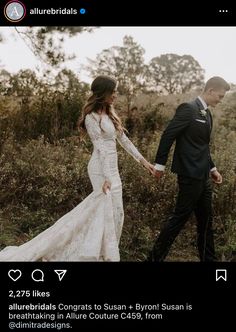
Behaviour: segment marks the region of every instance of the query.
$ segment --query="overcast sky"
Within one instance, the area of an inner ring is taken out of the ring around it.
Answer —
[[[71,38],[64,43],[66,53],[75,53],[76,59],[66,64],[67,67],[78,73],[82,64],[87,64],[86,58],[95,59],[96,55],[104,49],[114,46],[121,46],[124,35],[129,35],[145,49],[145,62],[148,63],[153,57],[168,53],[174,53],[180,55],[188,54],[194,57],[205,71],[205,76],[206,80],[212,76],[221,76],[231,83],[236,83],[236,27],[102,27],[97,29],[92,33],[84,33]],[[7,39],[4,43],[0,43],[0,67],[12,72],[16,72],[21,69],[29,68],[33,69],[40,63],[21,39],[17,35],[12,27],[0,27],[0,31]],[[91,79],[87,77],[85,73],[80,73],[80,78],[89,82]]]

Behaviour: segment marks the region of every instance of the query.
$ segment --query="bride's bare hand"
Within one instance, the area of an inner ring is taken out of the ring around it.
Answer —
[[[153,175],[155,175],[156,171],[155,167],[153,166],[155,165],[149,164],[148,168],[149,172]]]
[[[153,165],[144,159],[142,159],[141,162],[142,165],[148,170],[150,174],[155,175],[155,170],[154,165]]]
[[[110,182],[106,180],[103,185],[102,188],[103,193],[106,194],[107,194],[108,190],[109,192],[111,188],[111,183]]]

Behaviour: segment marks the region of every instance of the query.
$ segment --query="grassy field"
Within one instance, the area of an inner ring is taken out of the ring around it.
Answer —
[[[87,165],[92,149],[90,141],[80,142],[74,127],[82,105],[81,99],[76,105],[76,99],[71,103],[67,100],[61,100],[60,107],[51,98],[44,109],[40,100],[34,99],[23,105],[15,102],[8,97],[0,100],[1,133],[0,138],[1,157],[0,162],[0,248],[7,245],[20,244],[30,239],[51,225],[61,216],[69,211],[86,197],[92,190],[87,173]],[[177,189],[175,176],[169,172],[171,157],[170,156],[165,177],[158,182],[150,176],[119,146],[119,165],[123,186],[123,195],[125,214],[125,220],[120,247],[122,261],[145,261],[147,253],[160,230],[163,223],[174,207]],[[224,102],[213,112],[214,120],[211,149],[213,158],[224,179],[222,186],[214,186],[214,225],[217,254],[221,260],[228,261],[232,259],[236,250],[236,108],[236,93],[231,93],[226,97]],[[137,109],[129,120],[121,98],[116,106],[124,122],[130,126],[130,138],[149,161],[153,162],[162,131],[179,103],[192,97],[192,94],[185,96],[156,97],[155,95],[139,96],[136,101]],[[194,215],[176,240],[168,257],[168,261],[198,261],[196,245],[196,228]]]

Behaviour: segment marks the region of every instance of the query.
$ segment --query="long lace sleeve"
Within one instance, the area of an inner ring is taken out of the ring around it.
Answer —
[[[140,160],[144,158],[134,145],[124,133],[123,131],[122,134],[120,133],[117,134],[117,140],[122,147],[137,161],[140,162]]]
[[[89,136],[93,144],[94,148],[98,151],[101,165],[102,165],[102,169],[104,176],[105,180],[111,181],[110,169],[109,165],[109,161],[107,157],[107,152],[104,146],[104,142],[101,129],[97,120],[93,115],[94,114],[88,114],[85,119],[85,125]]]

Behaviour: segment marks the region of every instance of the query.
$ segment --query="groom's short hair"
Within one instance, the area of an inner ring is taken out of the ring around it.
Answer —
[[[223,78],[216,76],[214,76],[207,81],[205,85],[204,92],[211,88],[212,89],[216,90],[223,89],[226,91],[230,90],[230,86]]]

